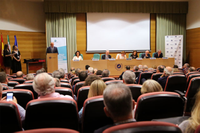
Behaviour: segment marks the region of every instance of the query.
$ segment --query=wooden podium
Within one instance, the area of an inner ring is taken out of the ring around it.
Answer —
[[[58,54],[56,53],[47,53],[47,71],[48,73],[52,73],[53,71],[58,70]]]

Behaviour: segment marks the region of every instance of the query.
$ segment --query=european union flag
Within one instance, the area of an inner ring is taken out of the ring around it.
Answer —
[[[18,45],[16,35],[14,35],[15,40],[14,45],[18,47]]]

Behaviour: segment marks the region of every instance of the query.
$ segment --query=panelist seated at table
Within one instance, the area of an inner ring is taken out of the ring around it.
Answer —
[[[126,59],[126,55],[125,51],[122,51],[121,54],[117,54],[116,59]]]
[[[76,50],[75,55],[72,60],[74,61],[78,61],[83,60],[82,55],[81,57],[80,51],[77,51]]]
[[[162,58],[163,56],[163,52],[162,54],[161,50],[157,50],[159,51],[155,53],[154,56],[156,58]]]
[[[53,42],[52,41],[50,45],[52,45],[48,47],[46,51],[46,53],[58,53],[58,51],[57,47],[55,47]]]
[[[111,57],[110,53],[109,55],[109,50],[106,50],[106,52],[103,56],[102,54],[102,60],[110,59]]]
[[[130,57],[133,59],[139,58],[138,57],[137,52],[138,51],[134,50]]]
[[[144,54],[143,53],[141,57],[144,58],[151,58],[151,57],[148,50],[146,50]]]

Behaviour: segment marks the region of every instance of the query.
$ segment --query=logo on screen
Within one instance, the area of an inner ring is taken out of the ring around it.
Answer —
[[[115,69],[119,71],[123,68],[123,65],[121,64],[115,64]]]

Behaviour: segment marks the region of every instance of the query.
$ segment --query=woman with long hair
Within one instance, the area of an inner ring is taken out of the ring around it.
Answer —
[[[138,51],[134,50],[130,57],[133,59],[139,58],[138,57],[137,52]]]
[[[14,55],[12,54],[11,54],[8,44],[5,44],[4,46],[3,57],[3,61],[5,68],[5,70],[6,74],[10,74],[11,64],[12,59],[10,58]]]
[[[16,73],[17,71],[21,71],[21,56],[20,51],[19,51],[17,46],[15,45],[14,44],[12,54],[14,54],[12,63],[12,67],[13,73]]]

